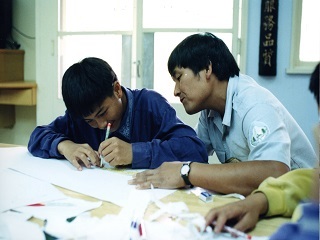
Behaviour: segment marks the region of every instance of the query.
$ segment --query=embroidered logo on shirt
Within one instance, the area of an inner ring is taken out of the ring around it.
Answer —
[[[269,131],[268,127],[265,124],[261,123],[259,124],[255,124],[252,129],[252,135],[250,140],[250,144],[255,147],[256,146],[268,135]]]

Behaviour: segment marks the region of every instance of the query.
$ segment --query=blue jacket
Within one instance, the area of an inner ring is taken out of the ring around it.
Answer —
[[[204,144],[197,136],[193,129],[185,124],[176,116],[176,112],[168,102],[158,93],[152,90],[143,89],[141,90],[133,90],[122,87],[127,97],[128,103],[119,128],[117,131],[110,133],[110,137],[117,137],[127,142],[132,144],[133,155],[132,168],[137,169],[158,168],[164,161],[192,161],[206,163],[208,162],[208,157]],[[62,141],[68,139],[76,143],[88,143],[94,150],[98,150],[100,143],[104,140],[106,131],[96,128],[92,128],[81,118],[74,118],[66,111],[64,116],[60,116],[48,125],[40,126],[36,127],[32,133],[28,145],[28,150],[35,156],[43,158],[65,158],[57,150],[57,145]]]
[[[282,225],[268,240],[289,240],[287,239],[294,240],[319,240],[319,203],[313,202],[309,202],[307,203],[303,203],[300,205],[302,212],[301,218],[296,222],[287,223]]]

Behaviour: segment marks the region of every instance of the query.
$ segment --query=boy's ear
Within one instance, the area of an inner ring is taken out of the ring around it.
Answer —
[[[122,96],[122,89],[120,83],[117,81],[115,81],[114,84],[114,93],[117,98],[121,98]]]

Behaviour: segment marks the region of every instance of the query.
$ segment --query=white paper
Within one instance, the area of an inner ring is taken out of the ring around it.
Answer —
[[[96,202],[92,202],[74,198],[69,197],[61,200],[52,201],[43,203],[43,206],[27,206],[14,209],[14,210],[28,214],[30,214],[35,217],[44,220],[52,219],[57,218],[65,220],[69,218],[77,216],[82,213],[96,208],[100,207],[102,203],[101,201]]]
[[[98,199],[111,202],[122,207],[124,206],[129,196],[131,190],[136,187],[128,184],[128,180],[132,178],[131,175],[119,173],[105,169],[96,168],[88,169],[84,167],[82,171],[79,171],[70,164],[68,160],[48,159],[43,159],[31,156],[26,147],[20,147],[18,148],[0,148],[0,156],[10,156],[10,168],[14,169],[21,172],[34,177],[71,190],[94,197]],[[154,194],[156,198],[160,199],[174,192],[176,190],[156,189]],[[152,191],[150,190],[139,190],[142,191]],[[12,154],[13,151],[16,154]]]
[[[25,147],[11,147],[9,148],[0,148],[0,170],[2,169],[6,169],[13,165],[16,160],[17,162],[17,159],[20,159],[24,157],[25,155]]]
[[[21,239],[46,240],[45,236],[43,232],[37,224],[31,222],[19,220],[20,219],[11,219],[8,221],[4,221],[0,220],[0,239],[12,239],[17,240]]]
[[[56,188],[49,183],[45,182],[15,171],[10,169],[0,169],[0,189],[1,193],[0,206],[0,212],[15,208],[32,204],[43,201],[49,201],[53,200],[62,199],[66,196]]]
[[[36,224],[25,220],[25,215],[23,214],[16,213],[9,211],[8,212],[0,214],[0,239],[16,240],[23,239],[41,240],[45,240],[45,236],[42,230],[39,225]]]

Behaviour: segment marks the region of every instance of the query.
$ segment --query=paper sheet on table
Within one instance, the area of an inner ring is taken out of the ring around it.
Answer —
[[[43,220],[57,218],[65,220],[66,219],[77,216],[82,213],[96,208],[100,207],[102,203],[101,201],[95,202],[91,202],[75,198],[67,197],[68,198],[43,203],[43,206],[26,206],[14,209],[15,210],[22,213],[29,214],[35,217]]]
[[[44,240],[46,239],[44,234],[42,230],[38,224],[27,221],[28,218],[26,218],[25,214],[22,214],[10,211],[6,211],[8,212],[2,213],[0,215],[0,239],[10,239],[14,240],[25,239],[40,240]]]
[[[49,201],[53,200],[62,199],[66,197],[63,193],[49,183],[45,182],[15,171],[10,169],[0,169],[0,189],[1,193],[0,206],[0,212],[19,207],[28,205],[43,201]]]
[[[122,207],[126,204],[128,198],[131,190],[136,187],[128,184],[128,180],[132,178],[131,176],[103,169],[97,168],[88,169],[84,167],[82,171],[76,170],[67,160],[49,159],[43,159],[34,157],[28,152],[26,147],[19,147],[15,148],[0,148],[0,156],[10,156],[10,162],[9,167],[16,170],[39,179],[43,180],[62,187],[106,201],[109,201]],[[176,190],[156,189],[153,194],[158,200],[174,192]],[[143,191],[152,191],[150,190],[140,190]]]
[[[15,161],[20,158],[23,157],[24,153],[23,154],[25,147],[14,147],[12,148],[0,148],[0,170],[2,169],[6,169],[13,165]]]

